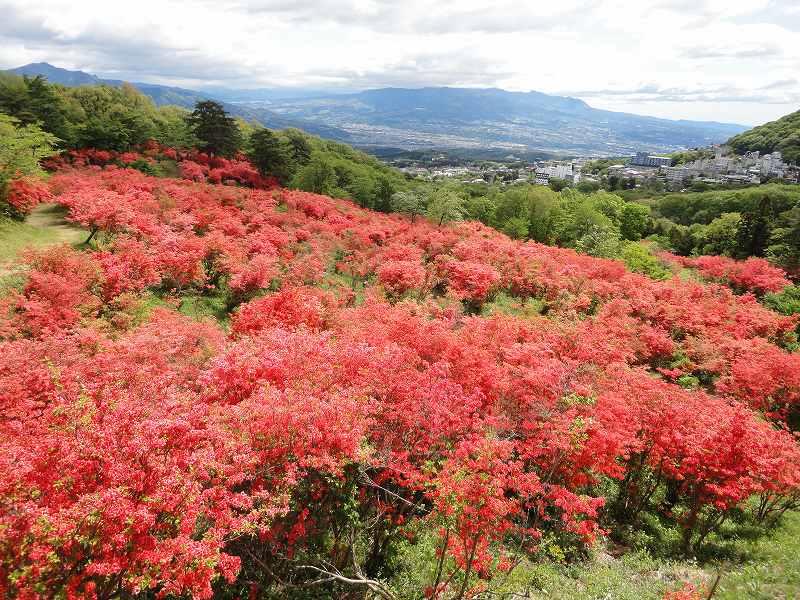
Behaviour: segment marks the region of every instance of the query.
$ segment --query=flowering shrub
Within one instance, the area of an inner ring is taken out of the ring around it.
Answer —
[[[478,310],[491,296],[496,290],[500,281],[500,276],[494,268],[481,262],[454,260],[443,260],[439,269],[446,279],[450,290],[457,298],[466,302]]]
[[[477,223],[438,227],[359,209],[350,202],[298,191],[264,189],[239,162],[186,153],[174,154],[206,180],[152,178],[131,169],[74,168],[108,157],[85,151],[50,179],[55,201],[68,208],[70,219],[104,235],[90,252],[58,247],[26,256],[27,282],[0,303],[0,595],[88,597],[141,594],[210,597],[222,589],[265,595],[279,585],[344,584],[337,576],[381,589],[379,579],[396,543],[412,543],[419,526],[437,532],[437,574],[427,585],[429,596],[459,596],[549,539],[578,554],[617,523],[634,526],[643,511],[657,512],[682,532],[686,552],[697,550],[724,520],[756,498],[760,518],[781,514],[800,494],[800,449],[785,424],[800,403],[797,355],[788,351],[797,320],[768,311],[752,295],[678,278],[661,282],[627,271],[621,263],[533,243],[520,243]],[[167,305],[187,289],[195,296],[222,296],[232,309],[229,333],[215,322],[191,319],[167,308],[151,309],[154,293]],[[542,316],[476,316],[499,290],[521,302],[536,297]],[[225,185],[228,180],[249,181],[248,187]]]
[[[377,274],[378,280],[386,289],[391,295],[398,297],[413,289],[418,289],[422,287],[425,281],[425,270],[419,263],[405,260],[388,260],[380,265],[377,269]]]
[[[750,257],[743,261],[738,261],[722,256],[703,256],[687,261],[688,265],[695,267],[701,274],[705,278],[729,285],[739,293],[750,292],[760,295],[770,292],[778,292],[791,284],[783,270],[773,266],[765,259],[754,257]]]
[[[6,201],[14,210],[18,215],[26,215],[39,204],[51,201],[52,196],[48,187],[45,182],[31,178],[19,178],[11,181],[8,185],[6,196]]]

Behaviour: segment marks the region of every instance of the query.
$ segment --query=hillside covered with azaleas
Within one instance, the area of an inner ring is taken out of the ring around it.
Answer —
[[[178,155],[182,179],[157,178],[106,163],[147,161],[147,156],[112,157],[86,151],[57,162],[48,187],[18,185],[15,200],[22,209],[51,199],[94,238],[86,251],[59,247],[28,254],[22,285],[0,302],[0,595],[23,598],[52,596],[110,598],[150,591],[198,598],[288,593],[313,587],[366,590],[389,599],[394,550],[432,532],[431,576],[417,592],[436,599],[476,595],[488,580],[534,554],[545,539],[579,555],[598,537],[638,526],[644,512],[657,514],[680,529],[684,552],[694,553],[725,520],[746,509],[765,527],[800,500],[800,449],[791,429],[800,411],[800,356],[793,351],[797,321],[766,309],[752,293],[779,289],[779,273],[697,259],[691,267],[729,286],[674,277],[660,282],[627,271],[622,263],[529,242],[518,242],[473,221],[442,227],[361,209],[348,201],[278,188],[242,161]],[[188,295],[220,299],[231,321],[189,318],[176,310]],[[504,297],[513,310],[493,310]]]

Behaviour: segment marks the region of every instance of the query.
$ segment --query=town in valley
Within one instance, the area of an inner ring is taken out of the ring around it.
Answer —
[[[531,160],[511,154],[501,158],[486,160],[456,158],[444,152],[413,159],[403,158],[386,161],[396,166],[409,177],[433,181],[452,178],[463,183],[511,185],[524,183],[548,186],[556,182],[559,187],[576,185],[629,189],[646,187],[670,191],[756,185],[769,182],[800,184],[800,166],[792,162],[786,162],[779,151],[763,154],[756,150],[738,155],[727,145],[722,144],[664,155],[639,152],[632,156],[602,158],[593,156]]]

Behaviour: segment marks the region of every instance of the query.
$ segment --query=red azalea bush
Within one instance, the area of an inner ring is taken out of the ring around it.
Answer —
[[[685,550],[692,552],[751,498],[758,499],[759,519],[779,515],[800,498],[800,449],[784,423],[800,403],[797,354],[788,352],[797,320],[768,311],[751,295],[677,278],[662,283],[627,271],[621,263],[537,244],[516,242],[485,226],[469,222],[441,228],[362,210],[351,203],[304,192],[262,188],[247,166],[204,155],[174,154],[206,180],[249,182],[244,187],[151,177],[129,169],[62,168],[50,185],[72,220],[103,235],[91,252],[57,248],[27,255],[27,282],[0,303],[0,594],[34,598],[56,595],[97,598],[145,593],[206,598],[223,589],[257,595],[280,583],[306,585],[331,568],[375,582],[394,544],[412,543],[420,525],[437,533],[438,576],[429,583],[430,595],[465,592],[471,574],[482,579],[508,567],[514,553],[533,553],[544,536],[577,554],[616,524],[634,525],[642,511],[657,511],[682,532]],[[171,302],[185,291],[196,297],[222,297],[232,311],[229,333],[214,323],[151,307],[154,293]],[[476,316],[499,290],[523,303],[536,297],[544,316]],[[97,163],[108,157],[85,151],[72,160]],[[690,377],[698,389],[685,389],[675,382]],[[151,146],[142,153],[154,157],[165,151]]]
[[[419,289],[424,285],[426,273],[424,267],[416,262],[405,260],[389,260],[378,265],[376,273],[378,280],[386,289],[392,295],[398,297],[413,289]]]
[[[38,205],[52,200],[52,195],[45,181],[27,177],[12,180],[8,185],[6,193],[6,201],[18,215],[25,215]]]
[[[752,257],[739,261],[722,256],[702,256],[686,261],[689,265],[695,267],[701,274],[705,278],[727,284],[740,293],[751,292],[760,295],[770,292],[778,292],[791,284],[783,270],[772,265],[763,258]]]
[[[478,309],[487,301],[498,288],[500,281],[500,276],[493,267],[482,262],[445,259],[440,262],[440,270],[448,284],[450,291],[459,299],[464,301]]]

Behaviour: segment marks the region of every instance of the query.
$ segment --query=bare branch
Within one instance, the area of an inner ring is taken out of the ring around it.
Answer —
[[[334,580],[351,585],[364,585],[377,594],[387,600],[396,600],[396,596],[380,582],[372,579],[364,578],[354,579],[343,575],[337,572],[328,571],[312,565],[300,565],[299,568],[314,570],[327,577],[316,581],[321,582]]]

